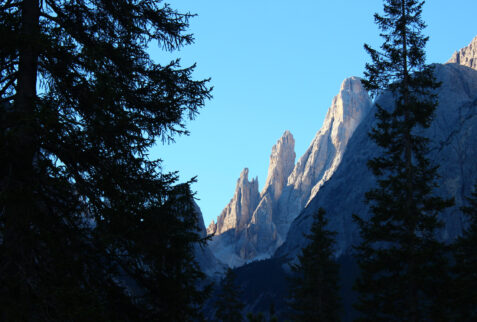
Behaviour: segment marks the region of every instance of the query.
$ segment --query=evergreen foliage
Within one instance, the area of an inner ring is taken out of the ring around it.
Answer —
[[[433,195],[433,190],[436,186],[437,166],[432,165],[426,155],[428,151],[428,139],[418,134],[419,130],[429,127],[437,104],[437,98],[433,91],[441,85],[434,79],[432,67],[425,64],[424,48],[428,38],[422,35],[425,25],[421,17],[424,1],[408,0],[384,0],[384,15],[375,14],[375,20],[382,33],[383,43],[380,51],[364,45],[373,62],[366,65],[364,85],[374,96],[387,89],[391,92],[395,102],[394,106],[377,106],[377,125],[369,135],[381,149],[381,155],[368,161],[368,165],[377,179],[377,187],[365,194],[372,211],[371,217],[367,220],[354,216],[361,230],[362,243],[356,248],[361,274],[354,288],[360,293],[356,308],[361,312],[363,321],[420,321],[445,319],[447,307],[445,290],[448,282],[448,266],[445,246],[435,238],[437,231],[442,225],[437,215],[452,204],[452,200],[445,200]]]
[[[308,245],[302,249],[302,254],[298,256],[298,263],[291,266],[295,276],[291,279],[290,302],[290,306],[292,310],[292,321],[340,321],[340,304],[338,280],[339,280],[339,267],[333,258],[334,233],[324,229],[328,221],[324,218],[325,212],[321,207],[313,216],[313,223],[309,234],[304,236],[310,241]]]
[[[454,245],[454,249],[455,265],[454,270],[455,278],[453,282],[455,293],[452,297],[453,299],[452,307],[455,313],[454,320],[459,321],[473,321],[477,320],[477,238],[477,183],[474,190],[469,198],[467,198],[468,204],[461,209],[468,217],[470,223],[468,227],[456,241]]]
[[[0,321],[42,320],[74,321],[141,320],[183,321],[197,316],[197,307],[206,295],[197,286],[203,275],[193,257],[193,245],[201,242],[189,183],[177,184],[177,173],[162,173],[160,161],[148,159],[148,150],[159,140],[172,142],[175,135],[186,134],[183,121],[193,118],[211,94],[206,80],[196,81],[191,78],[194,66],[182,68],[178,60],[163,65],[153,62],[146,51],[147,46],[155,44],[170,52],[194,41],[186,32],[191,14],[181,14],[158,1],[44,0],[12,0],[0,2]]]
[[[247,315],[247,320],[250,322],[264,322],[266,321],[263,313],[264,312],[260,312],[255,315],[253,313],[249,312]]]
[[[238,322],[243,321],[242,314],[244,308],[244,304],[240,301],[241,293],[240,288],[236,284],[235,279],[235,275],[234,271],[229,267],[225,276],[222,280],[220,284],[220,289],[218,294],[218,298],[215,304],[216,308],[215,317],[217,321],[232,322]]]
[[[268,314],[270,322],[277,322],[278,320],[278,318],[275,311],[275,304],[272,302],[270,305],[269,310],[269,314]]]

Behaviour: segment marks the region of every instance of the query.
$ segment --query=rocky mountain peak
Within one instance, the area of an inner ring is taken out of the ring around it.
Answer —
[[[238,181],[239,182],[248,182],[248,178],[249,170],[248,168],[244,168],[240,174]]]
[[[248,180],[249,168],[244,168],[241,173],[237,183],[234,195],[229,204],[225,207],[220,215],[217,219],[217,222],[214,226],[213,221],[207,229],[207,233],[210,234],[214,233],[218,235],[232,229],[240,230],[246,227],[251,218],[254,211],[258,204],[260,196],[258,188],[258,179],[255,178],[250,181]]]
[[[477,146],[474,141],[477,136],[477,70],[454,64],[441,65],[436,63],[434,74],[442,85],[436,90],[439,98],[439,104],[436,109],[432,124],[424,133],[431,145],[427,156],[435,165],[439,165],[438,172],[440,176],[434,192],[437,196],[453,197],[456,205],[445,210],[439,217],[445,224],[439,234],[442,240],[450,241],[460,234],[467,221],[462,215],[459,209],[465,202],[465,196],[469,196],[477,177]],[[290,258],[297,255],[306,242],[302,235],[308,232],[311,225],[313,214],[320,207],[326,208],[329,229],[337,232],[336,243],[336,255],[346,254],[360,241],[359,229],[351,214],[357,214],[366,221],[371,214],[369,206],[363,202],[365,193],[376,186],[376,179],[367,166],[367,161],[379,155],[379,148],[370,138],[368,134],[375,125],[377,120],[373,116],[376,109],[374,106],[356,130],[348,144],[340,165],[332,176],[294,221],[289,229],[285,242],[275,255]],[[393,96],[388,93],[379,97],[377,102],[380,106],[389,107],[394,105]]]
[[[216,234],[210,245],[216,256],[224,262],[232,266],[240,265],[249,260],[269,257],[283,243],[291,223],[321,187],[331,176],[339,165],[349,139],[360,122],[367,114],[371,106],[371,100],[358,77],[350,77],[343,81],[338,95],[334,97],[321,130],[317,133],[309,148],[295,166],[294,137],[289,131],[285,131],[282,136],[272,148],[266,184],[259,196],[254,181],[248,182],[248,169],[243,170],[238,181],[234,197],[217,219],[217,223],[209,226],[208,232]]]
[[[361,83],[361,79],[357,77],[349,77],[342,82],[340,92],[333,99],[324,121],[322,128],[318,131],[310,146],[303,156],[299,160],[288,180],[288,185],[293,186],[295,190],[300,191],[301,198],[305,198],[307,202],[311,198],[310,193],[314,186],[313,196],[323,182],[329,178],[339,164],[342,155],[349,139],[360,122],[366,116],[372,105],[371,99]],[[299,208],[305,207],[302,204]]]
[[[272,148],[272,152],[271,153],[267,179],[261,195],[263,196],[268,192],[273,200],[278,200],[282,192],[284,186],[286,185],[288,177],[294,168],[296,155],[294,150],[295,142],[292,134],[287,130]]]
[[[216,231],[216,224],[213,219],[212,221],[209,225],[206,230],[208,236],[209,235],[214,234]]]
[[[477,35],[471,42],[469,45],[455,52],[452,56],[447,62],[448,63],[455,63],[469,67],[474,69],[477,70]]]
[[[326,116],[322,130],[326,130],[331,129],[331,139],[334,145],[347,144],[347,141],[371,105],[371,101],[367,92],[364,88],[359,77],[354,76],[345,79],[341,85],[340,92],[334,98]]]

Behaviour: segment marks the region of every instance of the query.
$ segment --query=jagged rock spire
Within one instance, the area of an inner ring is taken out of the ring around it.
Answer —
[[[258,204],[260,196],[258,188],[258,180],[256,177],[249,182],[248,177],[249,169],[245,168],[241,173],[237,183],[234,195],[229,204],[225,207],[220,215],[217,219],[217,223],[214,225],[211,224],[207,229],[207,233],[210,234],[214,233],[217,235],[221,234],[231,229],[241,230],[248,225],[254,211]]]
[[[287,130],[273,147],[271,153],[267,179],[261,195],[263,196],[267,193],[269,193],[272,200],[276,201],[280,196],[285,185],[286,185],[288,177],[294,168],[296,155],[294,150],[295,142],[292,134]]]
[[[448,61],[447,63],[455,63],[469,67],[474,69],[477,70],[477,36],[474,38],[469,45],[463,48],[458,51],[456,51]]]
[[[354,131],[371,107],[371,101],[359,78],[355,77],[349,77],[343,82],[339,93],[334,99],[329,109],[322,128],[316,135],[312,143],[305,154],[295,166],[294,138],[290,132],[286,131],[273,147],[271,155],[267,180],[259,198],[250,197],[250,201],[238,206],[241,192],[247,185],[243,179],[249,170],[243,172],[238,182],[236,191],[233,199],[218,218],[216,224],[212,223],[208,229],[209,233],[215,232],[216,236],[210,245],[215,253],[227,263],[235,265],[254,259],[268,257],[283,243],[290,225],[294,218],[299,214],[325,181],[329,179],[339,165],[341,158],[349,139]],[[231,233],[223,234],[232,228],[236,229],[232,237]],[[254,191],[250,196],[256,195]],[[229,256],[232,251],[234,256]]]
[[[276,220],[278,231],[284,238],[292,221],[315,195],[321,187],[332,175],[339,165],[348,142],[358,125],[367,114],[372,105],[369,95],[362,85],[359,77],[349,77],[342,82],[340,92],[334,98],[325,118],[322,128],[317,133],[310,146],[297,163],[288,179],[287,185],[280,199],[278,208],[280,212]]]

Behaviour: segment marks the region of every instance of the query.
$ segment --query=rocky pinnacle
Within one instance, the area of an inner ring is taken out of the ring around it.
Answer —
[[[474,69],[477,70],[477,35],[471,42],[469,45],[455,52],[452,56],[447,62],[448,63],[455,63],[469,67]]]

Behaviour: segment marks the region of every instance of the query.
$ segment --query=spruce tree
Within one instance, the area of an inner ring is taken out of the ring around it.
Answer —
[[[454,245],[454,255],[455,259],[453,287],[455,291],[452,295],[453,300],[452,305],[455,314],[454,319],[457,321],[477,321],[477,247],[477,183],[471,195],[467,200],[467,205],[461,208],[463,212],[469,218],[469,224],[467,228],[463,233],[456,241]]]
[[[259,312],[256,314],[251,313],[253,312],[249,312],[246,317],[249,322],[264,322],[266,321],[263,312]]]
[[[313,223],[310,230],[310,234],[304,236],[310,241],[307,246],[302,249],[302,253],[298,257],[298,263],[291,266],[295,275],[291,280],[290,299],[289,303],[292,310],[292,321],[340,321],[340,304],[338,280],[339,280],[339,266],[333,258],[334,233],[324,229],[328,221],[324,218],[325,212],[321,207],[313,216]]]
[[[162,173],[160,161],[148,159],[148,151],[159,140],[172,141],[176,135],[187,133],[183,122],[194,117],[211,94],[206,80],[192,80],[194,66],[183,68],[178,60],[161,64],[153,61],[146,51],[147,47],[156,45],[168,51],[176,50],[194,41],[187,31],[190,14],[182,14],[157,1],[11,0],[0,3],[0,309],[0,321],[41,320],[74,321],[85,320],[187,320],[197,315],[197,308],[204,296],[196,286],[203,276],[193,258],[193,245],[200,241],[189,183],[177,184],[177,173]]]
[[[445,255],[445,246],[435,238],[442,224],[438,217],[439,213],[452,204],[452,200],[445,200],[433,195],[437,177],[437,166],[433,165],[427,157],[429,140],[418,133],[430,125],[437,102],[435,91],[440,85],[434,78],[432,67],[425,64],[425,45],[429,38],[422,35],[425,25],[421,18],[424,1],[408,0],[384,0],[384,15],[375,14],[375,19],[384,40],[379,51],[365,44],[365,49],[371,55],[372,63],[366,65],[364,85],[374,96],[386,90],[393,94],[394,106],[381,106],[377,103],[377,124],[370,134],[382,153],[368,162],[369,167],[377,179],[377,187],[365,194],[372,213],[368,220],[354,216],[361,230],[362,243],[356,248],[361,274],[355,285],[359,298],[356,307],[361,313],[362,321],[421,321],[446,319],[445,290],[448,266]]]
[[[219,286],[219,291],[217,295],[217,300],[215,303],[216,308],[215,317],[216,321],[233,322],[238,322],[243,321],[243,313],[244,305],[241,301],[241,292],[239,287],[235,281],[235,275],[234,271],[229,267],[226,273]]]

